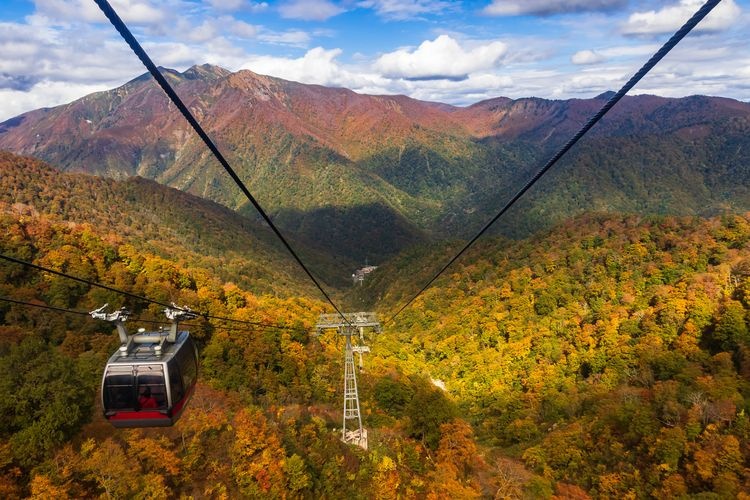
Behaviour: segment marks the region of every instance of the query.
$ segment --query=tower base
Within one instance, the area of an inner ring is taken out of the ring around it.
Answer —
[[[359,429],[350,431],[346,431],[342,440],[344,443],[357,445],[366,450],[368,449],[368,437],[366,429],[362,428],[361,430]]]

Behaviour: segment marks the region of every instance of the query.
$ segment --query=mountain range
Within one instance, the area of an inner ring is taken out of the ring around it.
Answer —
[[[552,100],[495,98],[462,108],[404,97],[360,95],[349,90],[302,84],[260,75],[245,70],[234,73],[205,64],[183,71],[161,70],[251,190],[281,228],[313,248],[354,261],[381,261],[414,244],[474,234],[612,94],[606,93],[592,99]],[[675,99],[644,95],[624,98],[497,227],[508,236],[523,236],[585,211],[705,215],[750,209],[750,104],[723,98],[697,96]],[[220,203],[254,217],[254,210],[147,73],[116,89],[92,94],[66,105],[28,112],[0,124],[0,149],[40,158],[65,171],[83,172],[121,179],[139,175]]]

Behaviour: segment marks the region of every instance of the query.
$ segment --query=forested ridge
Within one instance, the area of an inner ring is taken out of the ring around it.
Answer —
[[[118,181],[81,174],[62,173],[41,161],[0,151],[0,200],[3,210],[17,215],[42,214],[53,220],[86,226],[107,238],[130,242],[165,258],[178,259],[183,264],[207,268],[227,280],[236,280],[250,290],[279,294],[307,294],[315,290],[270,230],[257,220],[244,217],[220,205],[139,177]],[[301,255],[318,274],[336,284],[342,283],[339,270],[341,266],[354,266],[350,261],[310,249],[288,236]]]
[[[201,383],[183,418],[171,429],[117,430],[101,419],[97,393],[104,362],[119,342],[109,323],[0,301],[0,497],[211,498],[552,498],[733,498],[749,492],[750,302],[750,215],[726,214],[712,219],[589,214],[562,223],[546,233],[525,240],[483,239],[373,341],[359,380],[364,422],[371,440],[368,452],[340,443],[343,343],[333,335],[313,336],[315,320],[327,306],[302,286],[275,281],[277,260],[272,255],[260,271],[274,286],[254,288],[226,276],[247,256],[221,251],[199,258],[179,229],[149,233],[148,225],[119,231],[131,207],[119,205],[117,215],[107,219],[111,205],[98,205],[105,223],[76,219],[77,182],[99,187],[102,181],[24,166],[42,176],[2,175],[3,191],[51,193],[0,203],[0,252],[160,301],[172,301],[210,314],[279,325],[273,329],[196,320],[189,323],[201,351]],[[137,321],[162,319],[160,307],[0,260],[0,297],[86,312],[108,302],[111,308],[126,306],[134,313],[129,329],[143,325]],[[359,287],[349,291],[347,303],[356,309],[374,306],[386,320],[458,246],[456,242],[411,249],[384,264]],[[144,189],[164,197],[173,192],[149,182]],[[219,217],[209,229],[223,235]],[[130,196],[140,199],[140,180]]]

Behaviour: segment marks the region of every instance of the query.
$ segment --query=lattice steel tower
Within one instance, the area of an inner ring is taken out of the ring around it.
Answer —
[[[358,352],[360,356],[360,369],[362,365],[362,352],[369,352],[369,347],[362,344],[352,345],[352,336],[358,336],[358,342],[363,342],[365,329],[370,329],[376,333],[380,333],[381,327],[375,313],[369,312],[358,312],[356,313],[346,313],[342,316],[337,314],[321,314],[316,327],[318,332],[329,329],[336,329],[338,334],[345,338],[344,361],[344,397],[342,439],[345,443],[355,444],[365,449],[368,447],[367,438],[367,432],[362,425],[353,352]],[[355,429],[347,431],[347,421],[356,420]]]

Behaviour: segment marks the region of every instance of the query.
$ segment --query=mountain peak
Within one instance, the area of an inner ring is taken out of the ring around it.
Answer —
[[[209,64],[204,64],[200,65],[194,65],[181,73],[175,69],[158,66],[158,71],[169,80],[176,82],[183,80],[197,80],[214,81],[223,78],[232,74],[231,72],[221,67]],[[146,72],[127,83],[138,83],[152,80],[151,72]]]
[[[204,64],[200,65],[194,65],[181,74],[185,79],[194,79],[215,80],[226,77],[231,74],[231,72],[219,66],[208,64]]]
[[[175,70],[170,68],[166,68],[162,66],[158,66],[157,68],[161,74],[165,76],[165,78],[170,79],[178,79],[178,80],[183,78],[182,74]],[[152,80],[152,75],[148,71],[135,78],[128,82],[128,84],[137,83],[148,81]]]

